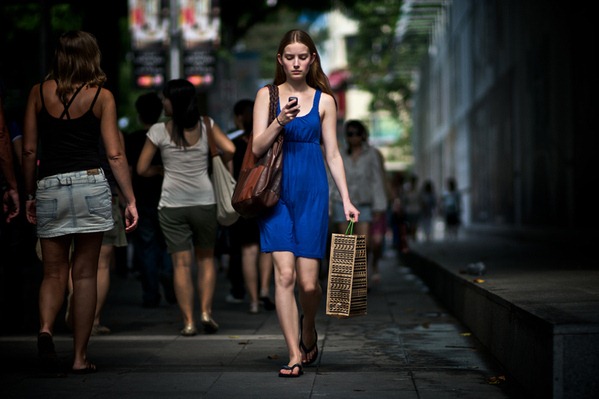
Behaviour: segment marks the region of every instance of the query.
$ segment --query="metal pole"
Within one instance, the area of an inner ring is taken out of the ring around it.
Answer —
[[[170,35],[169,64],[170,66],[168,79],[177,79],[181,77],[180,44],[179,13],[179,7],[178,0],[170,0]]]

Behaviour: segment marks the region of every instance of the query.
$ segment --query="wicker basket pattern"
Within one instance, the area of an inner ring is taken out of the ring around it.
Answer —
[[[366,237],[361,235],[332,234],[327,293],[326,311],[327,315],[343,318],[367,314],[367,268],[366,245]]]

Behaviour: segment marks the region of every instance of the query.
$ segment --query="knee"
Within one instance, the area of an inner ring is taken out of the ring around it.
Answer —
[[[300,287],[301,290],[304,295],[320,295],[322,291],[320,284],[319,284],[317,280],[316,282],[303,283]]]
[[[81,266],[73,265],[72,272],[72,278],[73,282],[88,280],[97,280],[97,268],[86,265]]]
[[[295,285],[295,275],[292,271],[288,273],[278,273],[277,277],[275,280],[276,285],[278,288],[289,289],[293,289]]]

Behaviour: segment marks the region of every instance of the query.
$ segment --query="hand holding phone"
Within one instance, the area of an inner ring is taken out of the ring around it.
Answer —
[[[288,100],[291,104],[291,102],[295,102],[296,104],[291,105],[293,106],[297,105],[298,101],[298,98],[294,96],[290,96]]]

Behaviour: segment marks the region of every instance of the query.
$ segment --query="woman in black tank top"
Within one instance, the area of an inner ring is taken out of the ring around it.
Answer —
[[[96,366],[87,359],[87,349],[96,307],[96,275],[103,234],[113,227],[110,190],[99,161],[98,140],[103,140],[111,169],[127,203],[125,213],[127,233],[135,229],[138,218],[125,152],[120,139],[116,119],[116,107],[112,93],[103,87],[106,77],[100,66],[100,51],[93,35],[80,31],[70,31],[59,37],[52,68],[45,81],[31,89],[26,109],[23,146],[23,170],[27,197],[26,214],[29,222],[37,225],[44,267],[44,278],[41,285],[39,303],[41,324],[38,337],[38,352],[43,364],[55,372],[58,363],[53,341],[53,333],[56,317],[63,304],[70,268],[72,272],[73,292],[73,323],[74,357],[71,372],[80,374],[96,372]]]

